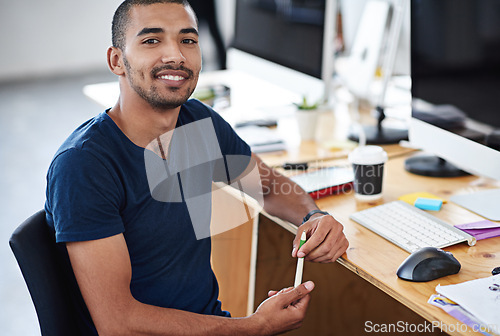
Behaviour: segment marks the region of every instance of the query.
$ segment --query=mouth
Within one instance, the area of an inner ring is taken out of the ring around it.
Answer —
[[[159,71],[155,71],[154,78],[160,80],[164,83],[169,86],[178,87],[185,83],[190,77],[190,71],[182,69],[164,69]]]
[[[156,78],[165,84],[170,87],[179,87],[183,85],[187,80],[188,77],[182,74],[174,74],[171,73],[167,74],[161,74],[156,76]]]
[[[172,81],[182,81],[186,79],[184,76],[175,75],[160,75],[162,76],[157,76],[158,79],[160,79]]]

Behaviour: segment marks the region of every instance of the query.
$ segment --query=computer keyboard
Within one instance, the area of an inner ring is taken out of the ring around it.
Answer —
[[[476,244],[476,238],[431,215],[403,201],[394,201],[354,213],[349,217],[353,220],[405,250],[411,253],[422,247],[434,247],[441,248],[467,241],[470,247]]]

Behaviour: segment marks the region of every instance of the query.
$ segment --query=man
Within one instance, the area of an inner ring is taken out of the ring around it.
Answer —
[[[303,319],[314,284],[310,282],[276,292],[271,290],[269,296],[252,315],[245,318],[230,318],[229,313],[222,311],[218,299],[218,285],[210,266],[210,239],[196,239],[186,204],[186,191],[182,184],[183,202],[160,202],[152,197],[145,170],[145,152],[150,144],[177,128],[210,118],[223,155],[251,156],[263,178],[264,210],[298,225],[307,213],[308,219],[299,229],[293,244],[292,256],[318,262],[333,262],[346,251],[348,244],[340,225],[332,216],[317,212],[317,207],[304,191],[296,188],[293,194],[280,194],[278,186],[291,181],[267,167],[216,113],[196,100],[188,100],[196,85],[201,67],[201,57],[195,15],[187,2],[180,0],[126,0],[118,8],[113,21],[113,46],[107,50],[108,67],[119,77],[120,97],[115,106],[80,126],[59,149],[48,171],[46,212],[49,225],[54,227],[57,241],[65,247],[82,294],[99,335],[271,335],[298,327]],[[162,162],[173,160],[170,151],[159,142]],[[309,240],[300,249],[296,249],[302,231],[306,231]],[[202,149],[211,150],[206,143],[199,143]]]

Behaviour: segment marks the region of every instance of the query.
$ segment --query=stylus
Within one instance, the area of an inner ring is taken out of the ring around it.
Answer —
[[[303,258],[298,258],[295,278],[294,287],[296,287],[300,285],[302,281],[304,258],[302,257]],[[301,235],[300,242],[298,250],[300,250],[300,247],[305,243],[307,238],[304,230]]]

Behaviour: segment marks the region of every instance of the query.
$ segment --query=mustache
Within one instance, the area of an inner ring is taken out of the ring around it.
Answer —
[[[166,70],[173,70],[182,71],[188,74],[188,77],[192,77],[194,73],[191,69],[187,68],[182,65],[176,66],[178,67],[171,65],[165,65],[163,66],[154,68],[151,70],[151,74],[154,78],[160,72]]]

